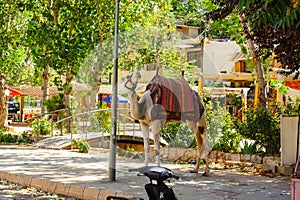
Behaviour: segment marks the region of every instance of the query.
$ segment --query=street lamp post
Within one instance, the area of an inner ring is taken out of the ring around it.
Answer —
[[[116,147],[117,141],[116,143],[117,121],[117,98],[118,90],[117,92],[118,80],[118,44],[119,24],[119,8],[120,0],[116,0],[116,4],[115,23],[115,27],[114,48],[114,56],[113,77],[113,82],[112,103],[112,117],[110,141],[110,147],[109,168],[109,181],[116,181]]]

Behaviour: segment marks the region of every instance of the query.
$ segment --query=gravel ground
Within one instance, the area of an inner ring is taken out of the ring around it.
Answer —
[[[15,184],[9,183],[5,180],[0,180],[0,199],[3,200],[76,200],[76,198],[69,197],[65,197],[57,195],[56,194],[43,192],[42,190],[30,187],[23,186]]]

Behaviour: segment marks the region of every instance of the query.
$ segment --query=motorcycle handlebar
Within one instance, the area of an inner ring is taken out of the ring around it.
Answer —
[[[179,181],[180,177],[176,175],[169,169],[163,167],[151,166],[145,166],[145,167],[130,169],[127,171],[132,172],[139,172],[139,173],[144,175],[153,180],[158,180],[163,181],[170,178],[173,178]]]
[[[128,169],[128,172],[139,172],[141,168],[134,168],[132,169]]]
[[[180,177],[174,174],[173,173],[172,177],[177,180],[181,179],[180,178]]]

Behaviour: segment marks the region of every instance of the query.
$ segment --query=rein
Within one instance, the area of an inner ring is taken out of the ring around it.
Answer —
[[[127,88],[129,90],[133,91],[134,92],[137,86],[137,83],[133,83],[131,79],[133,75],[132,73],[127,79],[127,80],[124,85],[126,89]],[[129,82],[132,86],[132,87],[131,89],[128,85]]]

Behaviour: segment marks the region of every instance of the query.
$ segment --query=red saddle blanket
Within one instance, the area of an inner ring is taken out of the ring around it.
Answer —
[[[193,91],[190,87],[188,83],[184,78],[176,79],[169,79],[159,75],[157,75],[151,82],[148,86],[148,89],[150,89],[152,98],[155,101],[152,103],[162,105],[166,111],[175,112],[193,112],[194,110],[193,95]],[[156,96],[157,98],[153,97]]]

